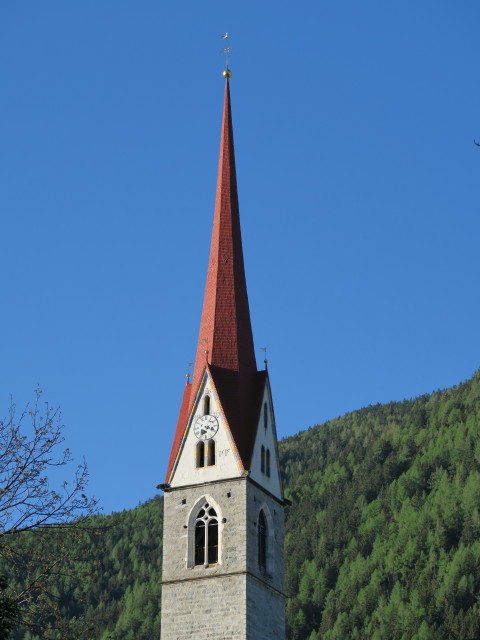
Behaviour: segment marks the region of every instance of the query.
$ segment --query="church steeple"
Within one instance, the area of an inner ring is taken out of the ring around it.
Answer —
[[[198,388],[206,363],[243,374],[251,374],[256,372],[256,365],[245,275],[239,213],[229,82],[227,76],[225,87],[224,103],[215,209],[205,294],[192,384],[194,391]]]
[[[164,517],[161,639],[206,640],[219,637],[239,640],[285,640],[283,497],[274,414],[268,371],[257,371],[246,286],[240,225],[229,87],[230,72],[227,67],[215,210],[205,293],[192,384],[187,379],[164,486]]]
[[[254,445],[261,392],[265,385],[265,372],[257,372],[245,274],[239,212],[229,81],[230,72],[226,76],[214,218],[203,307],[192,381],[186,386],[165,480],[169,482],[186,433],[186,426],[197,397],[206,368],[213,381],[234,441],[241,469],[248,470]]]

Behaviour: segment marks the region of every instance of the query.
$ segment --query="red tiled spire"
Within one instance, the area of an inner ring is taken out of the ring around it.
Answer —
[[[247,374],[256,372],[256,365],[246,285],[240,225],[229,85],[228,77],[226,82],[215,209],[208,270],[194,372],[192,384],[194,391],[198,388],[206,362],[219,367]]]
[[[246,284],[240,225],[229,85],[228,76],[226,80],[215,208],[209,260],[202,315],[192,384],[187,384],[184,395],[167,471],[166,482],[169,482],[184,440],[190,412],[195,401],[207,364],[243,466],[248,470],[254,444],[259,412],[259,397],[265,385],[265,371],[257,372]]]

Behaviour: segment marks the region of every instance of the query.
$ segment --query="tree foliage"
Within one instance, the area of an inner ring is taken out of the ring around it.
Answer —
[[[286,543],[288,640],[308,640],[314,632],[323,640],[352,638],[373,639],[474,639],[480,636],[480,372],[471,380],[455,388],[407,401],[367,407],[285,440],[280,445],[284,478],[291,505],[288,510]]]
[[[5,634],[18,623],[37,629],[59,628],[58,608],[52,595],[58,575],[68,569],[73,572],[75,555],[72,550],[84,536],[91,523],[88,519],[96,510],[96,502],[84,494],[89,477],[85,461],[75,467],[69,480],[56,481],[60,467],[62,474],[72,461],[71,452],[64,445],[64,428],[59,410],[41,402],[41,391],[37,388],[33,402],[20,412],[12,402],[7,417],[0,421],[0,555],[2,580],[0,584],[0,634]]]
[[[89,533],[88,553],[84,552],[85,538],[71,549],[73,556],[82,558],[76,561],[75,572],[67,571],[56,577],[55,598],[62,619],[71,621],[70,627],[52,631],[50,638],[113,640],[149,640],[160,637],[161,568],[163,517],[163,499],[157,498],[137,508],[119,513],[95,518],[97,530],[101,531],[101,535]],[[18,629],[12,635],[12,640],[43,640],[46,635],[26,629]],[[78,579],[79,573],[83,576],[83,580]]]

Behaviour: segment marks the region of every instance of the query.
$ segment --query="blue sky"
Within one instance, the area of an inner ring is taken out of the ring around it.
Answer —
[[[163,481],[188,363],[194,358],[206,271],[214,201],[223,92],[222,32],[232,33],[231,90],[244,247],[254,335],[257,348],[267,346],[279,436],[285,436],[366,405],[412,397],[464,381],[480,366],[478,320],[480,161],[480,113],[478,1],[330,2],[184,2],[89,0],[77,2],[27,0],[0,4],[0,222],[1,228],[0,413],[5,414],[11,393],[21,406],[39,383],[48,402],[62,407],[68,444],[78,458],[85,455],[91,471],[91,489],[107,513],[134,506],[156,494],[155,485]]]

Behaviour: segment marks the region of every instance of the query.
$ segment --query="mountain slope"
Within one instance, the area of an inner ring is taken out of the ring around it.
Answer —
[[[480,637],[480,416],[480,375],[478,371],[471,380],[454,388],[412,400],[364,408],[281,442],[282,464],[288,497],[293,504],[288,508],[286,545],[289,640],[364,638],[372,639],[457,638],[464,640]]]
[[[372,640],[468,640],[480,637],[480,371],[471,380],[451,389],[411,400],[367,407],[303,432],[279,443],[287,499],[286,546],[287,640],[344,640],[358,638]],[[90,574],[90,582],[79,586],[69,579],[59,580],[57,595],[66,617],[84,616],[88,637],[97,640],[145,640],[158,637],[161,569],[162,501],[159,497],[136,509],[97,519],[104,527],[104,535],[93,537],[84,572]],[[35,640],[39,637],[18,630],[13,640]]]
[[[59,573],[55,591],[52,595],[58,602],[63,616],[71,621],[71,629],[62,633],[51,632],[41,635],[42,639],[94,640],[149,640],[160,637],[161,564],[163,517],[163,499],[158,497],[136,508],[107,516],[98,516],[92,519],[92,530],[97,532],[87,536],[87,540],[79,541],[79,547],[72,549],[72,555],[83,558],[72,567],[66,567]],[[13,640],[41,640],[34,630],[29,631],[18,629],[12,635]]]

